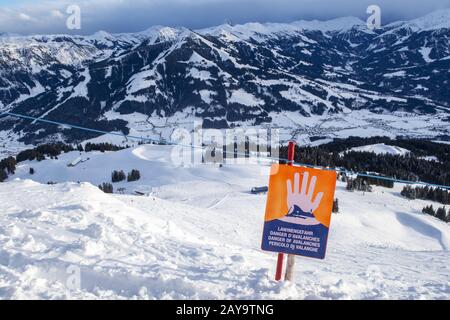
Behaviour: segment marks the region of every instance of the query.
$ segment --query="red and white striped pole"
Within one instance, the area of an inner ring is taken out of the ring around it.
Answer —
[[[278,256],[276,272],[275,279],[276,281],[280,281],[282,276],[284,258],[284,254],[279,252]],[[295,142],[291,141],[290,140],[288,147],[288,165],[293,165],[294,161],[295,149]]]

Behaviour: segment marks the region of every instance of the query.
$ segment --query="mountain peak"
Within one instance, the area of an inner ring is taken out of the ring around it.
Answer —
[[[141,32],[137,33],[139,35],[144,37],[145,38],[150,40],[150,42],[154,42],[158,39],[171,40],[173,40],[177,38],[183,33],[184,33],[189,29],[187,29],[183,27],[179,28],[168,27],[168,26],[157,25],[149,28]]]
[[[385,27],[392,30],[398,28],[402,28],[406,27],[410,28],[415,31],[425,31],[441,29],[450,29],[450,9],[442,9],[430,13],[426,15],[412,20],[406,21],[397,21],[390,24]]]
[[[111,34],[103,30],[100,30],[96,32],[93,36],[93,37],[102,38],[110,37],[111,35]]]
[[[417,25],[421,29],[427,30],[447,28],[450,28],[450,9],[443,9],[441,10],[435,11],[424,16],[411,21],[409,22]]]

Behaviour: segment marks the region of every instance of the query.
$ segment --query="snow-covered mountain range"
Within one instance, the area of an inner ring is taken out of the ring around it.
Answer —
[[[169,138],[172,127],[181,126],[192,129],[194,118],[203,118],[205,128],[230,128],[238,126],[269,126],[281,128],[288,137],[368,135],[405,135],[432,137],[449,135],[450,92],[448,88],[450,76],[450,10],[442,10],[412,21],[396,22],[373,31],[369,30],[364,22],[356,18],[342,18],[330,21],[301,21],[288,24],[262,24],[226,25],[200,30],[181,28],[155,27],[136,34],[111,34],[99,32],[91,36],[52,35],[46,36],[0,36],[0,113],[7,111],[107,131],[117,131],[155,138]],[[2,115],[0,122],[0,135],[3,141],[35,143],[51,140],[79,141],[94,138],[96,134]]]

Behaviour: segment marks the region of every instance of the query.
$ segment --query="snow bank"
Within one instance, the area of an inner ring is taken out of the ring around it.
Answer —
[[[2,207],[0,217],[0,297],[8,299],[20,299],[24,298],[41,299],[89,298],[116,299],[212,299],[232,297],[250,298],[287,297],[282,285],[270,281],[267,267],[253,263],[261,253],[223,242],[233,222],[224,223],[220,217],[214,222],[210,214],[204,213],[200,209],[152,198],[145,199],[136,209],[133,205],[138,199],[131,197],[116,197],[105,195],[89,184],[64,184],[52,186],[40,185],[30,181],[16,180],[0,186],[0,198],[9,197],[9,208]],[[74,288],[69,285],[70,272],[75,269],[80,271],[80,288]],[[28,199],[26,209],[21,209],[24,193]],[[181,217],[185,218],[182,230],[176,225]]]

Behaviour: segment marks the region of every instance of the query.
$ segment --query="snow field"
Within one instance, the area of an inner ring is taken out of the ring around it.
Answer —
[[[0,299],[186,299],[450,299],[450,230],[448,224],[420,212],[430,202],[418,200],[408,201],[400,196],[401,184],[392,189],[375,187],[373,193],[347,192],[343,183],[338,183],[337,195],[341,212],[332,216],[327,258],[323,261],[297,257],[295,283],[278,283],[274,281],[276,254],[260,251],[266,195],[250,195],[250,187],[267,185],[268,175],[261,172],[261,165],[225,165],[222,169],[212,164],[178,168],[170,161],[171,147],[145,145],[117,152],[82,154],[91,159],[74,167],[66,166],[81,155],[77,152],[62,154],[58,160],[22,163],[13,179],[0,185]],[[102,193],[95,185],[110,180],[111,169],[130,170],[134,168],[141,170],[142,181],[114,185],[115,189],[124,185],[129,193],[136,189],[147,190],[151,196],[145,197]],[[79,270],[80,286],[73,286],[70,281],[72,270]],[[62,182],[55,185],[45,185],[48,180]],[[36,174],[32,176],[28,173],[29,167],[35,168]]]

